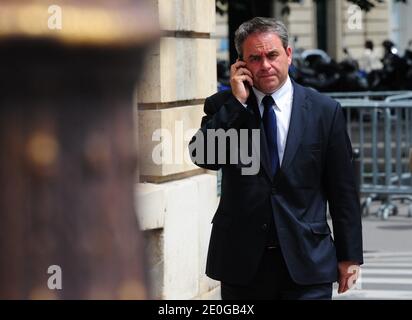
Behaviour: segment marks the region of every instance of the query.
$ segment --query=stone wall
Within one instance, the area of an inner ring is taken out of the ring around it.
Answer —
[[[314,10],[315,6],[313,0],[302,0],[301,3],[289,3],[290,11],[289,16],[283,18],[288,28],[290,36],[291,45],[295,36],[297,38],[297,42],[294,44],[296,48],[311,49],[316,47],[316,18]]]
[[[189,159],[187,144],[195,130],[199,127],[203,111],[203,102],[206,97],[216,92],[216,40],[211,38],[211,34],[215,29],[215,0],[194,1],[190,0],[152,0],[159,14],[159,19],[163,34],[159,44],[153,47],[147,59],[146,67],[141,84],[137,91],[137,119],[140,169],[136,195],[140,223],[145,234],[153,298],[167,299],[188,299],[209,298],[215,295],[218,283],[205,277],[205,262],[211,227],[211,220],[217,206],[216,175],[194,166]]]

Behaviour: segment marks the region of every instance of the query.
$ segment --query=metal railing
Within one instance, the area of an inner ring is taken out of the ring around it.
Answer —
[[[354,149],[357,149],[359,153],[357,161],[359,189],[360,195],[365,199],[362,204],[363,215],[369,215],[372,201],[382,201],[376,214],[383,219],[387,219],[391,215],[397,214],[398,209],[393,200],[409,201],[408,216],[412,217],[412,170],[411,166],[412,158],[412,92],[404,91],[402,92],[375,92],[353,93],[334,93],[330,95],[340,102],[345,112],[348,132]]]
[[[411,94],[412,92],[410,91],[363,91],[361,92],[337,92],[325,93],[329,96],[333,98],[338,100],[343,99],[352,99],[375,100],[380,100],[385,99],[391,97],[399,97],[405,94]]]

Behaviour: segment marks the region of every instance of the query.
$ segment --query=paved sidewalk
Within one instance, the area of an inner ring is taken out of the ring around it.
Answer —
[[[364,254],[365,262],[361,270],[361,280],[355,288],[342,295],[338,295],[334,289],[333,299],[339,300],[344,299],[362,300],[367,299],[412,299],[412,218],[407,217],[408,202],[403,204],[396,202],[398,204],[399,214],[395,216],[389,216],[388,220],[383,220],[373,214],[363,218],[363,232]],[[374,204],[371,211],[373,213],[377,211],[378,205]]]
[[[366,253],[364,259],[364,264],[361,269],[360,277],[355,287],[343,294],[337,295],[337,285],[334,285],[333,300],[348,300],[346,299],[356,300],[397,299],[395,300],[405,299],[412,300],[412,251],[408,252],[388,252]]]
[[[364,251],[365,253],[372,252],[380,252],[384,251],[397,252],[412,251],[412,218],[408,217],[407,216],[408,203],[401,204],[400,202],[394,202],[398,205],[399,213],[395,216],[389,216],[388,220],[383,220],[373,214],[373,213],[377,211],[378,205],[372,205],[371,210],[372,214],[367,217],[363,217],[363,235]]]

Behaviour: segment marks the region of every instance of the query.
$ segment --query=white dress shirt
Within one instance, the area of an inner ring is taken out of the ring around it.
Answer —
[[[271,94],[271,95],[275,102],[274,109],[276,115],[277,121],[277,142],[280,165],[282,164],[282,162],[286,145],[287,136],[289,128],[290,121],[292,108],[293,96],[293,86],[288,75],[286,82],[277,90]],[[259,107],[261,117],[262,117],[264,109],[262,102],[263,99],[266,94],[262,93],[254,87],[252,87],[253,90],[257,99],[257,103]]]

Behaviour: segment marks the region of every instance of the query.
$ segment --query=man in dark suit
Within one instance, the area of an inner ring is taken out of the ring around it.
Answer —
[[[231,67],[231,91],[220,92],[206,99],[201,127],[190,143],[189,147],[192,159],[198,166],[213,170],[222,169],[221,199],[213,221],[206,271],[208,276],[221,281],[222,299],[332,299],[332,282],[339,281],[339,292],[345,292],[356,280],[359,265],[363,263],[361,223],[359,204],[351,161],[352,151],[340,105],[335,101],[310,89],[298,85],[289,78],[288,69],[292,59],[292,50],[288,43],[287,30],[281,22],[266,18],[255,18],[242,24],[235,33],[235,44],[240,57]],[[239,132],[239,138],[235,144],[225,143],[218,145],[213,133]],[[259,161],[258,169],[252,175],[245,170],[254,166],[250,163],[244,163],[239,155],[252,153],[257,152],[251,161]],[[326,218],[328,202],[333,226],[333,239]],[[260,139],[254,139],[252,133],[258,130]],[[246,129],[246,144],[240,133]]]

